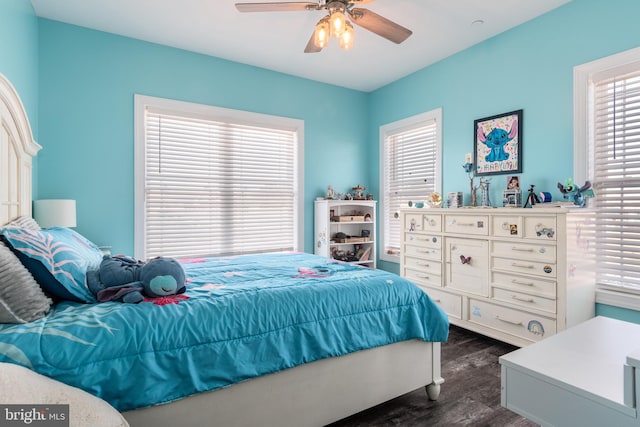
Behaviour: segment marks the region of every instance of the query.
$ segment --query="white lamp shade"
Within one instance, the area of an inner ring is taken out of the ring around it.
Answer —
[[[42,199],[33,201],[34,218],[40,227],[44,228],[56,226],[67,227],[76,227],[76,200],[58,199]]]

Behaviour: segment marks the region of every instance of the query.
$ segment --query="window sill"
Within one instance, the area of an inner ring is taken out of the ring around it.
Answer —
[[[640,295],[629,293],[619,292],[603,289],[598,289],[597,287],[595,297],[596,303],[627,309],[640,311]]]
[[[379,259],[383,261],[400,264],[400,256],[398,255],[393,255],[385,253],[384,254],[380,254]]]

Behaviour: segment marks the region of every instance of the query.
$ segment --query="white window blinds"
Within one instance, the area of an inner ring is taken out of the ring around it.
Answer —
[[[612,73],[610,69],[605,73],[593,76],[592,87],[593,98],[591,160],[595,194],[594,205],[597,211],[596,220],[596,232],[597,280],[599,284],[640,291],[640,63],[636,63]]]
[[[157,256],[189,257],[298,250],[298,200],[299,194],[298,135],[296,131],[273,126],[253,125],[194,114],[188,114],[146,106],[144,116],[144,254],[146,258]]]
[[[400,222],[397,213],[399,209],[408,207],[408,202],[426,201],[431,193],[440,191],[440,109],[435,112],[426,113],[406,122],[382,130],[383,136],[383,165],[382,169],[383,181],[383,201],[382,205],[383,213],[383,247],[385,255],[399,255],[401,237]]]

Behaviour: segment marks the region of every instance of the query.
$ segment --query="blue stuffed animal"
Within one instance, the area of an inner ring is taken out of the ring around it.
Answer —
[[[87,285],[100,302],[111,301],[118,301],[126,303],[139,303],[146,297],[159,297],[183,293],[186,289],[186,280],[184,270],[178,261],[172,258],[161,257],[155,258],[145,263],[126,256],[105,256],[100,265],[99,270],[87,271]]]

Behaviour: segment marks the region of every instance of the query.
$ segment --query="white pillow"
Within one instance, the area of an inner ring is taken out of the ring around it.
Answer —
[[[40,230],[41,228],[37,222],[32,217],[28,216],[22,216],[17,218],[5,225],[7,227],[21,228],[25,228],[35,230]]]
[[[24,404],[28,405],[51,404],[68,404],[70,414],[69,427],[128,427],[129,425],[122,415],[106,402],[80,389],[59,382],[18,365],[0,362],[0,403],[5,404]]]

